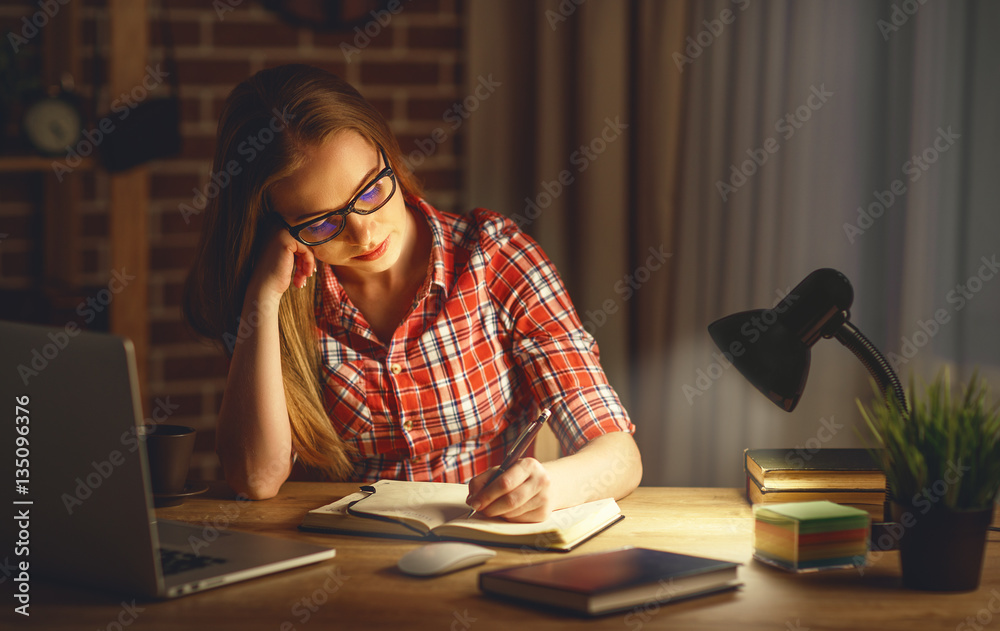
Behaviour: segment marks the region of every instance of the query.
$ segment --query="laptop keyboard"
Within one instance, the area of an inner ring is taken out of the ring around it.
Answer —
[[[161,566],[164,575],[170,575],[191,570],[204,568],[216,564],[224,563],[226,559],[201,555],[168,549],[160,548]]]

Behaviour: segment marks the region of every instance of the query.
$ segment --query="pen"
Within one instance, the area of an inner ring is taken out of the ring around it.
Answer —
[[[521,459],[527,449],[533,442],[538,432],[551,415],[551,411],[547,408],[542,410],[538,418],[527,426],[516,439],[514,443],[508,451],[502,463],[489,479],[486,485],[481,488],[485,489],[491,484],[501,475]],[[470,518],[476,513],[475,509],[471,509],[470,513],[465,518]]]

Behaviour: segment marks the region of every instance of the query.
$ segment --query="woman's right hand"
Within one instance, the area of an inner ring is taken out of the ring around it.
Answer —
[[[298,288],[304,287],[308,277],[316,272],[316,260],[310,248],[296,240],[285,229],[277,229],[271,236],[252,274],[248,293],[263,297],[273,296],[279,298],[293,284]]]

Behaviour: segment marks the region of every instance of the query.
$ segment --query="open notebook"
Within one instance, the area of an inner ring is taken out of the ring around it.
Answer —
[[[555,511],[542,523],[515,523],[476,515],[466,518],[471,509],[465,503],[469,488],[463,484],[383,480],[325,506],[309,511],[300,527],[309,530],[350,534],[434,540],[460,540],[497,545],[561,551],[570,550],[623,518],[616,502],[609,498]]]

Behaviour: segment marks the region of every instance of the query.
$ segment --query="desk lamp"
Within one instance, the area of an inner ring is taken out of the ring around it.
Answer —
[[[890,389],[904,412],[908,410],[904,391],[897,376],[884,356],[849,320],[849,309],[853,301],[853,289],[847,278],[840,271],[824,268],[812,272],[773,308],[740,312],[717,320],[707,328],[718,348],[732,356],[731,362],[754,386],[785,411],[792,412],[801,397],[809,372],[811,348],[820,338],[835,338],[854,353],[874,378],[885,397]]]
[[[772,309],[745,311],[721,318],[708,326],[709,333],[719,348],[732,355],[732,363],[752,384],[778,406],[789,412],[795,408],[803,392],[808,375],[812,346],[821,338],[835,338],[855,354],[873,377],[885,398],[891,390],[902,410],[908,412],[904,390],[897,376],[884,356],[849,320],[849,309],[853,302],[853,289],[846,276],[836,270],[825,268],[812,272]],[[886,523],[873,523],[872,542],[888,525],[888,503],[885,503]]]

